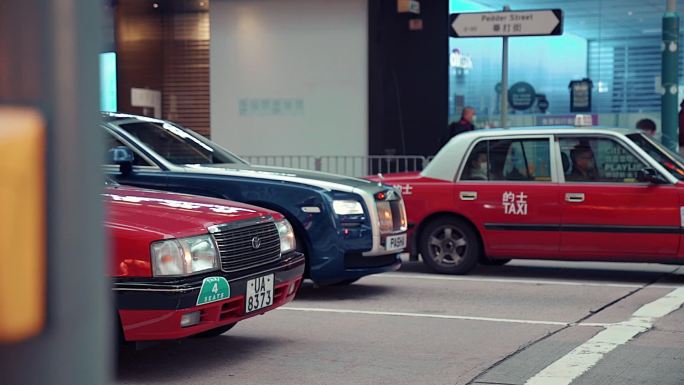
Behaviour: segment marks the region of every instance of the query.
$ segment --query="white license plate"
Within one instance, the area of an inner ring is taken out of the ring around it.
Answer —
[[[406,248],[406,241],[407,237],[405,233],[400,235],[389,236],[386,238],[385,247],[387,251],[401,250]]]
[[[245,308],[246,314],[272,305],[274,293],[273,291],[274,281],[274,274],[269,275],[252,279],[247,282],[245,302]]]

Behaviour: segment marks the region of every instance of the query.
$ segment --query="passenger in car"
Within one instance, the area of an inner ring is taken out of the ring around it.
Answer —
[[[472,156],[466,170],[464,179],[469,180],[488,180],[488,162],[487,153],[483,151],[475,153],[475,156]]]
[[[566,176],[566,180],[573,181],[596,181],[598,177],[594,155],[590,146],[585,144],[580,143],[571,150],[570,155],[572,162],[572,170],[570,174]]]

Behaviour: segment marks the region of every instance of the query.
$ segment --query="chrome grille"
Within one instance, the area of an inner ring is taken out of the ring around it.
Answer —
[[[280,259],[280,240],[278,232],[274,222],[270,220],[255,223],[251,221],[235,225],[218,226],[218,231],[211,232],[217,244],[221,259],[222,270],[229,272],[249,269],[258,266],[274,262]],[[254,247],[253,241],[257,236],[260,242],[257,248]]]
[[[401,231],[402,227],[406,227],[406,221],[405,210],[403,206],[403,200],[395,200],[390,202],[390,207],[392,212],[393,226],[393,231]]]

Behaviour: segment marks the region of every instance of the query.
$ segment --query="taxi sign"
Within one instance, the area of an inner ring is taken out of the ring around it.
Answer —
[[[0,152],[2,158],[0,168],[0,260],[0,342],[16,342],[35,336],[41,331],[45,321],[45,283],[46,279],[45,264],[45,227],[44,122],[40,113],[32,108],[0,107]]]
[[[575,116],[575,124],[573,124],[577,127],[589,127],[593,126],[593,119],[591,115],[581,114],[579,114]]]

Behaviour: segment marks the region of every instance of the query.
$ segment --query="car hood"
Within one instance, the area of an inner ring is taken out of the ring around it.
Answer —
[[[232,164],[228,165],[187,165],[183,167],[186,172],[196,172],[236,176],[277,180],[310,185],[329,190],[337,190],[350,192],[354,189],[359,189],[373,193],[387,188],[387,186],[382,186],[377,183],[363,179],[328,173],[292,168],[251,165],[246,164]]]
[[[107,186],[102,196],[107,210],[106,223],[109,228],[138,232],[142,235],[146,233],[157,239],[174,238],[205,234],[209,226],[270,215],[280,220],[281,215],[269,210],[245,204],[219,199],[119,186]]]

